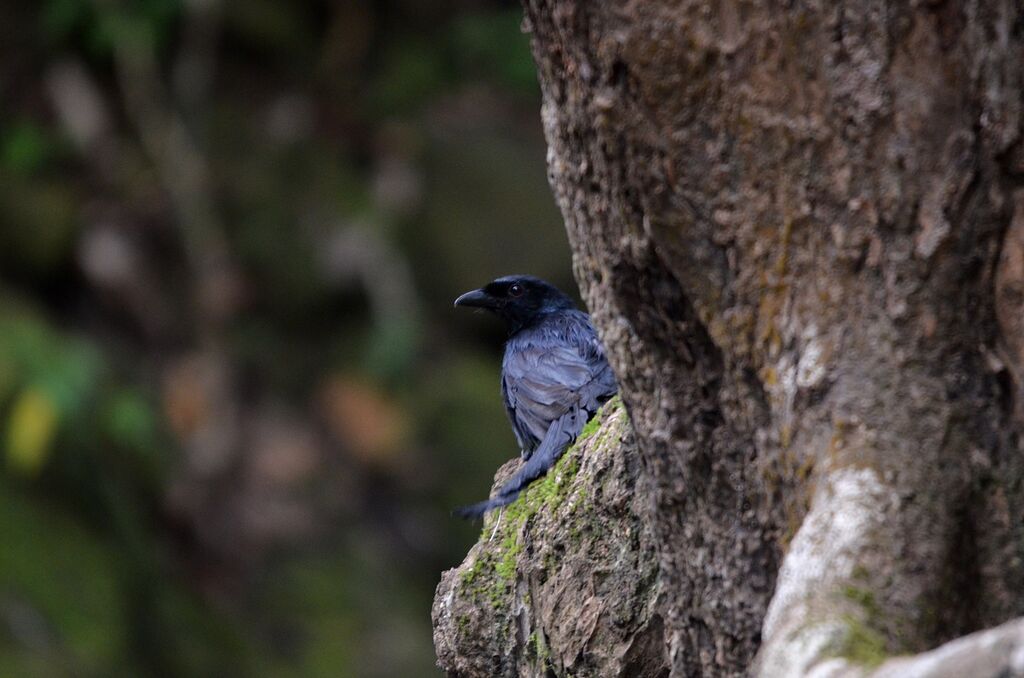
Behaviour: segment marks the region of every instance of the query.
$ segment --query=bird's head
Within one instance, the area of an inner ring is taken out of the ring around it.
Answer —
[[[463,306],[481,308],[491,311],[503,319],[513,333],[531,324],[540,317],[551,312],[576,307],[570,298],[548,282],[532,276],[522,275],[513,275],[496,279],[482,288],[465,293],[455,300],[455,306]]]

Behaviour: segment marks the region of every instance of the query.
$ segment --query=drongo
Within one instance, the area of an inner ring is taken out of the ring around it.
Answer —
[[[478,517],[491,510],[511,503],[525,487],[545,474],[556,462],[603,403],[617,393],[617,385],[601,344],[587,314],[577,309],[570,298],[548,282],[532,276],[514,275],[499,278],[480,289],[468,292],[455,299],[455,305],[481,308],[493,312],[505,321],[509,332],[502,365],[501,384],[502,396],[524,463],[513,477],[490,499],[456,510],[456,514],[465,517]]]

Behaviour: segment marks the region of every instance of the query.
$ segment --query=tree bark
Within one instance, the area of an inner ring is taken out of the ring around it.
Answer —
[[[935,658],[955,657],[967,675],[1024,675],[1024,634],[1017,622],[913,658],[889,658],[918,653],[1024,614],[1024,459],[1021,440],[1021,379],[1024,374],[1024,8],[1012,0],[953,2],[755,2],[523,0],[541,84],[551,184],[567,225],[578,282],[610,356],[635,433],[646,527],[653,537],[666,664],[673,676],[765,675],[940,675]]]

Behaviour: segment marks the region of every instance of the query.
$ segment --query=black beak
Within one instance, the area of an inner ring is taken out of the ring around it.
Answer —
[[[456,306],[462,306],[486,308],[494,308],[496,304],[494,298],[482,289],[478,289],[466,293],[458,297],[453,304]]]

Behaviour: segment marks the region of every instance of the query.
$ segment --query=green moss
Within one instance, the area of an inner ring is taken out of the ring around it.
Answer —
[[[497,546],[484,548],[474,563],[459,575],[463,589],[475,598],[480,597],[489,600],[496,610],[505,606],[517,573],[520,554],[523,548],[522,539],[530,520],[539,513],[549,514],[559,508],[569,496],[580,467],[581,452],[579,448],[580,443],[594,436],[614,413],[623,407],[620,399],[616,397],[607,403],[587,425],[575,443],[543,478],[526,489],[515,502],[503,508],[496,522],[484,525],[482,540],[498,539]],[[581,491],[569,509],[574,513],[588,505],[586,492]],[[579,543],[580,528],[572,523],[569,527],[574,543]],[[601,433],[605,437],[618,434],[619,427]],[[596,443],[600,446],[604,444],[603,438]]]
[[[487,588],[486,592],[489,601],[493,609],[500,610],[504,607],[509,590],[509,586],[496,582]]]
[[[591,437],[600,430],[605,421],[614,413],[624,408],[620,395],[615,395],[605,403],[599,411],[585,425],[577,439],[577,445],[581,442]]]
[[[577,493],[575,500],[569,510],[572,514],[577,514],[590,508],[588,487],[581,487]]]
[[[870,573],[862,564],[859,564],[854,567],[851,577],[852,579],[865,582],[869,582],[871,578]]]
[[[457,618],[456,623],[459,635],[464,635],[468,629],[470,624],[470,619],[468,615],[462,614]]]
[[[495,571],[498,576],[507,581],[511,581],[515,577],[518,555],[521,550],[521,545],[519,540],[515,534],[507,534],[501,545],[502,553],[502,557],[497,563],[495,567]]]
[[[556,556],[552,549],[547,549],[544,554],[543,563],[544,572],[547,573],[555,569],[557,563]]]
[[[882,635],[863,622],[851,616],[847,616],[844,620],[848,628],[847,634],[835,654],[867,668],[874,668],[881,664],[888,656],[885,639]]]
[[[479,573],[479,560],[471,566],[460,573],[460,580],[463,586],[466,587],[472,586],[476,579]]]
[[[599,430],[603,418],[599,416],[594,416],[586,423],[577,440],[577,444],[582,441],[587,439]]]
[[[542,665],[546,665],[549,663],[550,655],[550,651],[544,640],[543,636],[536,636],[536,646],[537,656]]]
[[[550,652],[543,635],[535,631],[529,637],[527,643],[527,652],[533,656],[536,660],[536,667],[540,670],[539,673],[544,673],[550,666]]]
[[[880,609],[872,591],[871,590],[851,585],[847,585],[842,592],[843,596],[863,608],[867,615],[867,619],[875,619],[880,613]]]
[[[474,563],[460,574],[460,580],[463,591],[468,592],[473,599],[486,598],[496,610],[502,607],[509,588],[508,583],[509,578],[495,578],[492,573],[500,571],[501,563],[497,562],[496,557],[492,552],[484,551]],[[512,566],[514,575],[514,559]]]
[[[858,606],[862,612],[843,616],[843,620],[847,628],[847,632],[836,651],[836,655],[871,669],[882,663],[888,655],[886,638],[874,628],[874,622],[880,618],[881,609],[872,590],[864,587],[848,584],[841,591],[842,597]]]

